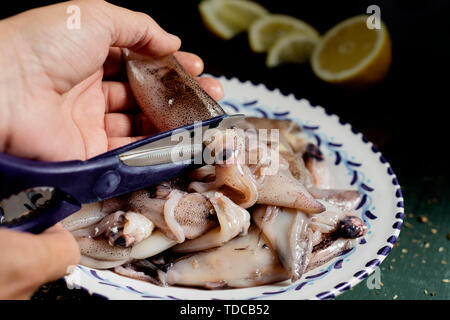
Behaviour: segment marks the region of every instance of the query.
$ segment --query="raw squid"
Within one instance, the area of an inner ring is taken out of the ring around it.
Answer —
[[[244,145],[238,144],[239,148],[224,164],[215,164],[215,180],[208,182],[193,182],[189,185],[189,189],[199,192],[203,192],[220,189],[225,194],[242,207],[248,208],[256,204],[254,203],[287,207],[301,210],[307,213],[318,213],[325,210],[324,206],[313,197],[303,185],[300,181],[295,178],[290,171],[289,164],[284,158],[278,155],[278,151],[266,146],[269,159],[276,151],[277,157],[278,167],[275,171],[263,176],[255,174],[260,168],[262,162],[266,161],[266,166],[270,166],[270,162],[259,157],[256,165],[247,165],[242,163],[240,155],[247,154],[242,157],[248,160],[250,150],[246,149]],[[259,150],[251,150],[259,155],[264,153],[257,148]]]
[[[192,182],[189,187],[190,190],[195,190],[199,192],[206,192],[210,190],[216,190],[221,189],[223,193],[224,193],[231,197],[239,205],[244,208],[249,208],[257,202],[258,191],[256,182],[250,170],[247,166],[242,166],[239,164],[217,164],[215,170],[215,176],[217,178],[213,181],[204,183],[200,182]]]
[[[326,208],[324,212],[315,215],[311,217],[311,222],[310,227],[315,231],[319,231],[322,233],[330,233],[336,231],[338,227],[338,223],[341,221],[344,221],[350,217],[354,220],[350,222],[361,226],[360,236],[364,235],[366,231],[366,227],[364,223],[360,218],[353,216],[352,211],[344,211],[340,208],[324,201],[322,201]]]
[[[156,231],[149,237],[138,244],[132,247],[130,255],[131,259],[144,259],[153,256],[170,248],[176,244],[176,242],[172,240],[167,237],[160,231]]]
[[[297,153],[303,150],[307,143],[306,137],[302,134],[300,126],[295,122],[288,120],[271,119],[265,118],[250,117],[246,117],[246,122],[239,126],[247,129],[250,128],[257,130],[262,129],[270,130],[275,129],[279,130],[280,136],[280,143],[292,153]]]
[[[326,246],[321,247],[315,250],[311,256],[309,263],[306,269],[306,273],[307,272],[316,268],[326,263],[340,254],[344,251],[354,248],[357,244],[358,241],[354,239],[338,239]]]
[[[160,131],[165,131],[193,123],[197,121],[205,120],[225,114],[217,102],[209,96],[179,63],[173,55],[159,58],[150,58],[139,55],[126,49],[123,49],[126,62],[127,75],[133,93],[144,114],[151,119],[156,128]]]
[[[345,211],[351,211],[355,209],[361,200],[361,194],[356,190],[348,190],[326,189],[319,189],[315,187],[308,188],[308,190],[314,198],[323,200],[335,206],[336,206]]]
[[[129,260],[131,252],[131,248],[129,248],[118,246],[111,246],[108,242],[101,239],[95,239],[88,237],[81,237],[76,239],[79,245],[81,254],[88,257],[99,260],[113,261],[120,260]]]
[[[313,248],[312,243],[313,239],[311,230],[309,227],[309,218],[301,212],[288,208],[281,208],[266,206],[257,206],[253,212],[253,219],[256,225],[261,229],[263,233],[269,241],[272,247],[293,281],[298,280],[306,269]]]
[[[97,237],[103,235],[107,238],[110,245],[117,245],[127,247],[140,242],[151,235],[154,227],[154,223],[144,216],[131,211],[126,212],[122,211],[116,211],[115,213],[107,216],[98,223],[90,226],[86,228],[74,230],[72,233],[75,237]]]
[[[108,242],[101,239],[95,239],[88,237],[83,237],[77,238],[77,242],[80,248],[81,255],[81,263],[87,266],[100,269],[107,269],[124,264],[135,259],[144,259],[155,255],[166,250],[176,244],[176,242],[166,237],[161,232],[156,231],[149,237],[132,247],[111,246]]]
[[[280,151],[280,155],[283,159],[287,161],[289,170],[293,177],[299,181],[306,188],[311,192],[310,188],[314,186],[312,174],[308,170],[303,160],[300,156],[287,151]]]
[[[238,237],[217,248],[189,255],[176,261],[167,268],[166,272],[159,270],[159,279],[163,285],[177,285],[203,287],[211,289],[216,289],[230,287],[237,288],[253,286],[285,280],[289,277],[287,273],[281,265],[256,228],[252,228],[248,232],[247,236]]]
[[[333,179],[331,173],[322,153],[316,145],[309,143],[306,148],[305,152],[303,156],[307,168],[311,173],[313,178],[314,184],[317,188],[324,189],[329,189],[333,184]]]
[[[182,253],[199,251],[220,246],[238,235],[245,235],[250,225],[250,214],[243,208],[237,205],[224,195],[218,192],[209,192],[205,194],[213,205],[216,214],[220,224],[220,227],[212,230],[198,238],[194,240],[187,241],[173,248],[174,252],[182,252]]]
[[[80,261],[80,265],[81,264],[88,267],[99,269],[110,269],[124,264],[127,263],[128,259],[109,261],[111,260],[101,260],[89,257],[85,255],[81,255]]]
[[[81,210],[69,216],[65,219],[62,222],[63,227],[67,230],[72,232],[76,230],[88,227],[100,221],[107,216],[107,213],[103,212],[101,208],[101,203],[93,203],[84,205]]]
[[[288,168],[283,168],[280,165],[280,170],[274,175],[267,176],[265,185],[260,191],[257,203],[262,204],[280,206],[301,210],[306,213],[318,213],[323,212],[325,208],[322,203],[313,198],[300,181],[296,180],[292,175]]]
[[[192,182],[187,189],[203,193],[212,190],[219,190],[226,195],[243,208],[248,208],[255,204],[258,194],[257,184],[255,178],[249,168],[242,160],[245,155],[245,137],[234,130],[228,130],[224,133],[218,133],[213,136],[213,141],[207,145],[214,154],[216,150],[231,150],[230,154],[222,161],[216,163],[214,172],[215,180],[208,182]],[[208,176],[200,169],[195,171],[200,173],[205,177],[211,176],[211,170],[207,170]]]
[[[358,238],[366,235],[367,227],[354,211],[362,197],[358,191],[333,189],[333,177],[319,147],[308,142],[299,125],[291,120],[277,120],[249,117],[236,129],[216,132],[205,143],[215,161],[182,177],[164,182],[152,187],[98,203],[83,206],[83,210],[63,220],[63,226],[76,237],[82,255],[81,263],[92,268],[111,269],[122,275],[156,284],[200,287],[209,289],[249,287],[287,280],[296,281],[305,273],[327,262],[344,251],[354,247]],[[197,83],[173,57],[149,58],[124,50],[127,72],[132,91],[139,105],[160,132],[225,114],[223,110]],[[276,128],[280,134],[273,136],[269,133]],[[264,134],[259,129],[267,129]]]
[[[173,285],[203,287],[209,289],[242,288],[283,281],[293,277],[280,261],[280,250],[273,249],[275,245],[256,226],[250,226],[247,236],[237,237],[220,247],[215,248],[187,255],[168,262],[161,267],[151,266],[151,268],[144,268],[131,264],[126,267],[132,270],[140,269],[153,279],[150,282],[162,285]],[[312,252],[308,255],[309,261],[305,268],[305,273],[326,263],[343,252],[356,246],[358,240],[339,238],[337,233],[330,235],[312,248]],[[269,212],[269,220],[277,216],[277,212]],[[130,276],[131,271],[128,272],[122,275]],[[278,235],[272,234],[272,240]]]
[[[129,207],[142,214],[154,222],[157,227],[164,232],[166,236],[180,243],[187,239],[195,239],[209,230],[217,226],[217,220],[214,216],[214,210],[213,206],[207,197],[199,193],[189,193],[181,191],[177,189],[172,189],[165,195],[162,194],[161,188],[157,188],[160,194],[155,196],[158,198],[152,198],[150,192],[145,190],[132,193],[129,202]],[[168,189],[165,188],[166,193]]]

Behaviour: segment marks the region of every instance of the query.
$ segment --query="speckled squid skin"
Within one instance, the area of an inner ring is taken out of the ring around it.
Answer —
[[[225,113],[218,103],[205,92],[196,81],[181,65],[173,55],[157,58],[145,57],[125,49],[123,49],[124,54],[128,79],[133,93],[144,114],[151,119],[156,128],[160,131],[165,131],[195,122],[208,119],[222,115]]]

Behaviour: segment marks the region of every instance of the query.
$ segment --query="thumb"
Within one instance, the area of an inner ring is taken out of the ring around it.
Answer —
[[[110,46],[117,47],[127,48],[140,53],[155,56],[163,56],[173,53],[179,49],[182,41],[176,36],[169,33],[164,30],[149,16],[143,13],[133,11],[104,2],[100,2],[99,10],[107,16],[107,25],[111,38]]]
[[[0,252],[0,299],[22,299],[31,297],[34,291],[45,283],[58,279],[66,274],[68,266],[77,264],[80,257],[78,245],[72,235],[59,224],[38,235],[6,229],[0,229],[0,243],[4,244]]]

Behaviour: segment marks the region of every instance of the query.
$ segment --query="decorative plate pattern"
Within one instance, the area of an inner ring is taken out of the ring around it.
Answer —
[[[366,138],[349,124],[318,106],[312,106],[304,99],[297,99],[292,95],[285,96],[278,90],[271,91],[261,84],[255,85],[249,82],[242,82],[234,78],[219,78],[225,88],[225,95],[220,104],[229,113],[243,113],[247,115],[281,119],[290,119],[298,122],[311,140],[318,145],[332,169],[337,188],[356,189],[363,195],[356,211],[369,227],[368,232],[357,247],[343,253],[328,263],[305,274],[295,283],[286,282],[244,289],[209,290],[174,287],[159,287],[145,282],[127,278],[106,270],[97,270],[78,265],[65,279],[69,287],[84,289],[90,293],[113,299],[281,299],[330,299],[353,287],[371,274],[389,254],[399,235],[404,213],[401,189],[395,174],[385,158]]]

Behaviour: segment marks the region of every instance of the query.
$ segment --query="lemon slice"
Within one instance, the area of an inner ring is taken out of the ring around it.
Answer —
[[[382,80],[386,74],[391,63],[391,43],[388,31],[384,23],[380,23],[380,29],[368,29],[366,22],[369,16],[361,15],[343,21],[328,31],[323,37],[314,50],[311,58],[312,68],[315,74],[320,78],[325,81],[349,87],[364,87],[378,82]]]
[[[318,38],[302,34],[289,34],[282,37],[269,49],[266,61],[266,66],[270,68],[286,63],[303,63],[309,61],[311,55],[315,47],[318,42]]]
[[[255,52],[265,52],[278,40],[283,36],[292,33],[307,35],[313,38],[319,38],[319,33],[312,26],[301,20],[287,15],[277,14],[270,14],[272,15],[267,15],[260,18],[250,25],[248,32],[249,32],[249,42],[251,49]]]
[[[263,16],[268,14],[267,10],[259,4],[252,1],[242,0],[205,0],[199,3],[199,10],[202,18],[207,28],[216,35],[225,40],[229,39],[241,32],[247,30],[251,23]]]

